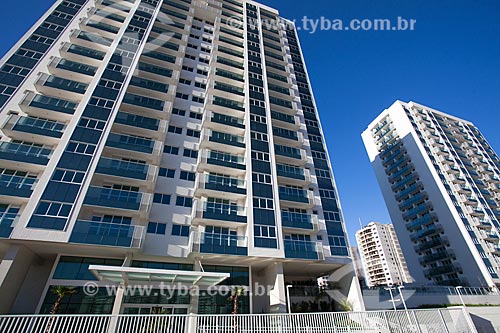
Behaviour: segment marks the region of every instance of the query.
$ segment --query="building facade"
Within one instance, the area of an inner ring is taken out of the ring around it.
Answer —
[[[362,134],[366,149],[375,172],[411,274],[417,283],[451,285],[494,287],[499,285],[500,261],[499,235],[500,229],[500,160],[481,133],[472,123],[413,102],[407,103],[397,101],[374,120]]]
[[[223,287],[240,285],[251,291],[240,299],[240,313],[280,312],[286,309],[285,281],[316,278],[351,264],[340,204],[324,139],[295,27],[275,10],[251,1],[183,0],[59,0],[0,61],[0,122],[1,126],[0,249],[0,313],[48,313],[56,297],[51,291],[53,286],[75,286],[77,293],[64,298],[60,313],[226,313],[232,311]],[[164,283],[216,289],[215,294],[183,295],[177,290],[169,297],[155,291]],[[125,292],[126,286],[155,284],[153,296]],[[119,287],[111,297],[105,287],[111,283]],[[257,294],[255,285],[271,287],[267,293]],[[84,288],[90,282],[97,286],[92,296]],[[343,289],[349,290],[351,277],[345,274]]]
[[[366,226],[356,232],[356,239],[360,253],[359,255],[364,274],[367,287],[401,285],[414,282],[411,277],[395,231],[392,224],[383,224],[376,222],[371,222]]]

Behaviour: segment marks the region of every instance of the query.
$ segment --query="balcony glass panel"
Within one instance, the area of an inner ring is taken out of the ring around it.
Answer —
[[[142,128],[150,130],[157,131],[159,127],[159,120],[154,118],[146,117],[119,111],[116,118],[115,123]]]
[[[137,163],[128,161],[106,158],[101,158],[97,167],[96,172],[98,173],[141,180],[146,180],[148,175],[149,166],[146,164]]]
[[[52,76],[48,76],[44,84],[44,86],[50,87],[82,94],[84,94],[88,86],[89,85],[79,82],[65,79],[54,76],[50,75]]]
[[[214,112],[212,115],[211,120],[213,122],[221,124],[228,125],[239,128],[245,128],[244,122],[243,119],[238,118]]]
[[[319,255],[317,251],[317,247],[315,242],[298,240],[284,239],[285,253],[285,257],[289,258],[306,259],[312,259],[314,260],[319,259]]]
[[[66,59],[61,59],[56,66],[56,68],[62,69],[91,76],[95,75],[97,68],[92,66],[76,62],[71,61]]]
[[[81,46],[73,44],[69,46],[68,51],[68,52],[76,54],[95,59],[99,60],[103,60],[106,53]]]
[[[297,202],[304,203],[308,203],[309,201],[308,194],[307,190],[300,189],[281,186],[279,186],[279,196],[280,200],[292,201]]]
[[[12,232],[14,223],[18,220],[19,216],[18,211],[19,213],[19,208],[14,207],[10,207],[4,204],[0,204],[0,238],[9,238]]]
[[[203,218],[217,220],[234,222],[245,223],[247,222],[247,217],[244,215],[240,215],[245,209],[235,204],[228,204],[216,202],[204,202]]]
[[[107,141],[106,146],[122,149],[129,150],[151,154],[153,150],[155,142],[152,140],[144,138],[125,135],[121,135],[113,133],[110,133]]]
[[[240,169],[242,170],[246,169],[246,165],[244,163],[244,159],[243,157],[226,153],[214,151],[210,151],[208,155],[207,162],[208,164],[212,164],[216,165],[223,166]]]
[[[29,104],[32,107],[40,108],[68,114],[73,114],[78,104],[58,98],[40,95],[37,93]]]
[[[129,191],[112,189],[110,188],[104,188],[91,186],[88,190],[84,203],[86,204],[105,207],[125,209],[135,210],[139,210],[141,205],[142,193],[140,192]]]
[[[111,246],[125,247],[129,248],[134,246],[134,236],[137,231],[137,227],[131,225],[100,222],[77,220],[69,241],[71,243],[89,244]]]
[[[275,145],[275,153],[282,156],[289,157],[297,159],[301,159],[302,157],[301,152],[300,154],[300,149],[286,146],[279,145]]]
[[[3,195],[25,197],[30,197],[33,189],[37,181],[37,177],[32,177],[20,176],[16,174],[19,173],[14,171],[8,170],[3,170],[3,172],[0,176],[0,194]]]
[[[277,167],[277,172],[278,176],[296,179],[302,180],[306,180],[304,169],[293,166],[282,164],[277,164],[276,169]]]
[[[209,141],[214,142],[221,143],[234,146],[241,147],[245,147],[244,139],[242,136],[238,136],[220,132],[214,131],[212,131]]]
[[[30,117],[20,117],[16,123],[13,128],[16,131],[20,131],[35,134],[57,138],[61,137],[66,126],[64,123],[62,123],[45,119]]]
[[[283,226],[288,227],[306,229],[313,229],[312,215],[311,214],[292,212],[286,211],[282,211],[281,214],[282,222]]]
[[[47,164],[52,153],[52,150],[45,148],[37,146],[16,143],[10,142],[2,142],[0,145],[0,159],[11,160],[28,163],[31,163],[45,165]]]
[[[242,194],[246,194],[245,181],[240,179],[229,177],[223,177],[223,176],[208,174],[206,178],[205,188],[219,191],[235,193]]]
[[[229,255],[242,255],[246,256],[248,252],[246,245],[246,237],[226,234],[200,233],[200,252],[203,253],[228,254]]]
[[[216,105],[229,108],[240,111],[245,111],[244,105],[242,103],[238,102],[228,99],[216,96],[213,96],[213,104]]]

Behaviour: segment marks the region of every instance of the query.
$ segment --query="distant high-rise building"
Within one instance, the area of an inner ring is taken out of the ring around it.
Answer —
[[[272,286],[270,294],[253,294],[240,297],[240,313],[286,311],[285,282],[324,276],[352,263],[333,174],[294,23],[281,18],[276,10],[249,0],[58,0],[12,49],[0,60],[0,237],[0,313],[48,313],[53,305],[52,285],[71,285],[77,287],[77,296],[65,297],[59,313],[150,313],[155,306],[165,313],[224,313],[228,311],[227,294],[142,298],[138,295],[107,296],[104,283],[139,284],[179,283],[187,286],[246,285],[252,292],[254,285]],[[83,285],[100,280],[98,295],[84,296]]]
[[[500,248],[499,244],[500,222],[500,159],[477,128],[472,123],[413,102],[407,103],[397,101],[374,120],[362,134],[363,140],[408,264],[411,275],[417,282],[443,285],[488,286],[500,286]]]
[[[392,224],[383,224],[376,222],[370,222],[367,226],[356,232],[356,238],[358,245],[362,265],[367,286],[369,287],[383,285],[391,286],[394,285],[402,285],[405,283],[412,283],[413,281],[409,273],[406,262],[393,226]]]

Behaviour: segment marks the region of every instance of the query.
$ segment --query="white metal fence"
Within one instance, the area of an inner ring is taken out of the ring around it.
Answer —
[[[346,333],[350,332],[385,333],[477,333],[465,308],[458,308],[399,311],[350,312],[334,313],[234,315],[120,315],[116,316],[106,315],[18,315],[0,316],[0,333],[196,333]]]

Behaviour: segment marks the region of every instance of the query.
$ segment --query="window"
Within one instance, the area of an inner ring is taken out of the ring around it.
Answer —
[[[180,127],[178,127],[171,125],[168,127],[168,131],[169,133],[182,134],[182,128]]]
[[[251,154],[252,159],[257,160],[265,161],[269,161],[270,160],[270,156],[269,153],[265,153],[256,151],[252,151]]]
[[[184,65],[183,67],[182,65],[182,70],[187,70],[185,71],[193,72],[193,67],[191,67]]]
[[[179,151],[179,148],[177,147],[170,146],[165,144],[163,152],[169,154],[178,155]]]
[[[69,183],[81,184],[83,180],[85,174],[82,172],[76,172],[71,170],[57,169],[56,169],[53,175],[52,180],[57,181]]]
[[[166,204],[170,204],[171,199],[171,195],[158,193],[155,193],[153,197],[153,202],[155,203]]]
[[[206,76],[208,75],[208,71],[200,69],[197,69],[197,74],[204,75],[202,76]]]
[[[176,95],[177,98],[182,98],[180,99],[188,100],[189,96],[190,95],[179,93],[181,92],[177,92]]]
[[[40,202],[35,212],[35,214],[40,215],[60,217],[68,217],[72,207],[72,204],[62,203],[58,202],[40,201]]]
[[[192,207],[192,198],[190,197],[177,196],[176,201],[176,205],[179,206],[188,207]]]
[[[253,182],[258,183],[271,184],[271,175],[267,174],[256,173],[252,173],[252,180]]]
[[[173,224],[172,226],[172,230],[171,234],[174,236],[189,237],[190,227],[187,225],[183,225]]]
[[[196,81],[195,83],[195,87],[205,89],[207,85],[205,83],[199,82]]]
[[[59,260],[54,273],[52,277],[53,279],[72,280],[96,280],[95,276],[88,270],[89,265],[101,265],[120,266],[123,264],[123,260],[115,259],[92,258],[61,256]]]
[[[189,117],[194,119],[201,120],[203,116],[201,113],[194,112],[190,112]]]
[[[194,102],[203,104],[205,100],[204,99],[204,98],[196,96],[192,96],[192,101]]]
[[[181,171],[180,178],[181,179],[190,181],[194,181],[195,180],[196,174],[192,172],[185,171]]]
[[[196,138],[200,138],[200,131],[189,129],[187,129],[187,133],[186,131],[187,136],[196,137]]]
[[[154,234],[166,235],[166,224],[162,223],[154,222],[149,222],[148,225],[147,229],[147,233]]]
[[[179,81],[180,84],[190,85],[191,83],[191,81],[183,78],[180,78]]]
[[[193,158],[197,158],[198,156],[198,152],[197,150],[193,150],[185,148],[183,154],[183,156]]]
[[[259,237],[263,237],[276,238],[276,234],[275,227],[269,226],[254,226],[254,236]]]
[[[185,116],[186,112],[187,111],[183,110],[177,108],[173,108],[172,110],[172,114],[183,116]]]
[[[72,152],[78,154],[89,155],[93,155],[96,147],[95,145],[72,141],[71,140],[66,148],[67,153],[68,152]]]
[[[176,170],[174,169],[160,168],[158,176],[159,175],[161,177],[174,178],[175,176],[175,172]]]
[[[275,208],[274,207],[273,200],[271,199],[254,197],[253,200],[253,204],[254,208],[271,209],[271,210]]]

